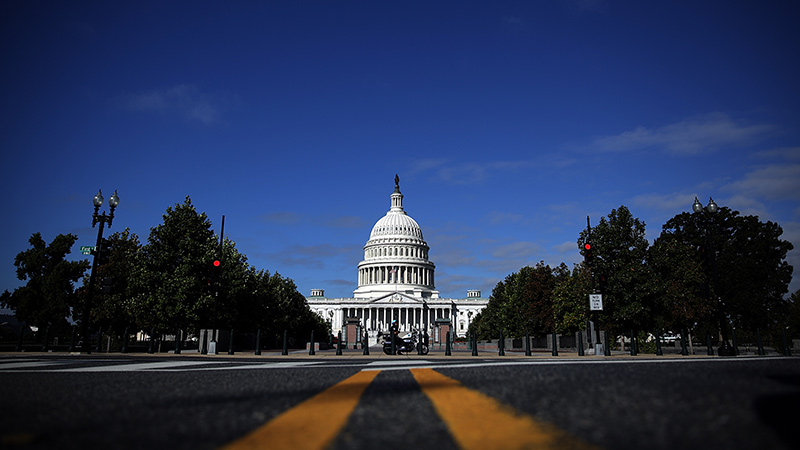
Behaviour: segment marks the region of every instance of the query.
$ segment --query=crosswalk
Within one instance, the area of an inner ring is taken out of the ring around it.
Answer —
[[[149,357],[121,357],[103,358],[81,355],[77,356],[42,357],[38,356],[0,356],[0,373],[26,372],[77,373],[213,371],[246,370],[261,370],[321,367],[333,368],[340,367],[359,368],[364,371],[377,370],[381,371],[406,370],[421,368],[437,369],[442,368],[474,368],[492,366],[520,366],[542,364],[594,364],[679,363],[693,361],[704,361],[713,362],[717,359],[622,359],[617,360],[601,359],[564,359],[560,360],[526,359],[455,359],[451,360],[437,359],[412,359],[338,360],[334,358],[281,360],[269,358],[263,361],[252,359],[235,360],[227,359],[168,357],[156,357],[148,362]]]
[[[298,361],[253,363],[249,362],[233,362],[225,360],[216,361],[191,359],[191,360],[180,359],[149,361],[131,358],[97,359],[83,357],[75,358],[14,358],[0,359],[0,373],[7,372],[93,373],[102,372],[153,372],[199,370],[235,370],[304,367],[322,364],[322,362],[308,362]]]
[[[142,358],[124,358],[96,359],[89,357],[41,358],[13,357],[11,358],[0,358],[0,373],[7,372],[89,373],[114,372],[155,372],[200,371],[252,370],[286,369],[316,367],[360,367],[364,370],[382,370],[405,369],[430,366],[433,362],[422,360],[412,360],[394,361],[390,360],[341,362],[328,360],[310,361],[277,361],[273,360],[262,362],[245,361],[188,359],[161,359],[154,361],[142,361]]]

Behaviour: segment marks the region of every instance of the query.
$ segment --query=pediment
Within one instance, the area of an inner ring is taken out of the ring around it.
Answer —
[[[380,297],[371,300],[368,304],[389,305],[414,304],[422,305],[425,302],[422,299],[410,296],[406,294],[397,292],[398,293],[389,293]]]

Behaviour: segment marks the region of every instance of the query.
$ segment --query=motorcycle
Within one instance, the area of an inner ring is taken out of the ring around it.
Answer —
[[[418,351],[418,345],[421,350],[421,354],[427,355],[429,351],[428,345],[424,342],[419,342],[419,335],[418,331],[414,329],[412,332],[401,338],[398,338],[395,342],[395,348],[396,354],[400,355],[404,353],[409,354]],[[390,355],[392,346],[392,337],[391,333],[385,334],[379,331],[378,336],[379,340],[383,339],[383,350],[385,354]]]

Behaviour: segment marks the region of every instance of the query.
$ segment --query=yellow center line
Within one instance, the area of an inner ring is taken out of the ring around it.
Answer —
[[[273,449],[324,449],[330,444],[344,426],[358,403],[364,391],[380,371],[365,371],[357,373],[287,411],[243,437],[222,448],[226,450],[236,450],[268,448]]]
[[[431,369],[410,369],[418,384],[433,404],[441,419],[445,422],[458,445],[465,450],[512,449],[560,449],[569,448],[582,449],[597,448],[583,442],[552,425],[540,422],[529,416],[521,413],[480,392],[465,387],[458,381],[441,374]]]

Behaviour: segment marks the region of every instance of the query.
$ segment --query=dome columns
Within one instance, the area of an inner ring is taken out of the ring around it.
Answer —
[[[419,286],[427,288],[434,288],[435,284],[433,267],[428,267],[409,265],[372,265],[359,268],[359,286],[388,284],[395,285],[408,285]]]

